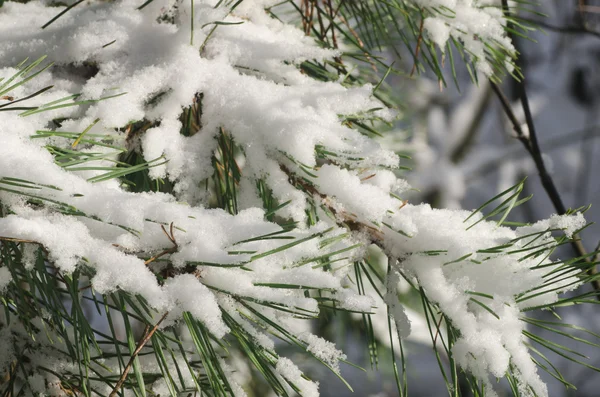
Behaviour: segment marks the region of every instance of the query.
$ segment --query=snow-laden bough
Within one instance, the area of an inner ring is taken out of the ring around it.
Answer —
[[[302,73],[297,66],[307,59],[325,60],[339,55],[338,51],[323,49],[298,29],[271,17],[263,11],[277,0],[246,0],[235,7],[212,0],[185,2],[157,0],[140,9],[137,1],[116,2],[94,2],[71,9],[43,30],[39,29],[62,9],[35,0],[26,4],[5,2],[0,11],[0,76],[7,80],[20,71],[13,65],[44,56],[56,64],[10,92],[21,99],[54,85],[28,101],[30,112],[0,112],[0,227],[2,240],[40,247],[56,274],[70,275],[82,268],[90,270],[90,287],[105,296],[121,291],[141,298],[159,317],[146,314],[149,324],[168,312],[158,328],[166,329],[193,318],[201,324],[191,331],[197,345],[204,329],[217,340],[233,334],[251,339],[270,355],[272,372],[307,396],[318,396],[318,385],[307,380],[291,360],[277,355],[269,332],[300,345],[336,372],[345,356],[333,344],[297,327],[298,319],[318,316],[321,302],[305,290],[319,290],[341,309],[367,313],[388,308],[401,337],[409,336],[410,325],[394,289],[402,276],[421,288],[460,333],[451,353],[458,364],[489,384],[489,376],[502,377],[512,365],[525,395],[548,395],[522,338],[521,308],[554,302],[560,292],[576,287],[578,280],[571,272],[549,284],[543,277],[554,269],[550,258],[535,256],[522,260],[523,250],[531,244],[552,246],[551,229],[564,229],[569,235],[584,225],[583,216],[559,217],[525,228],[511,229],[486,221],[466,220],[471,213],[403,203],[399,198],[409,186],[391,171],[398,166],[399,157],[340,121],[341,116],[371,112],[388,121],[395,115],[372,95],[373,86],[348,87],[336,82],[320,82]],[[441,48],[452,34],[460,36],[476,56],[483,56],[479,41],[465,38],[483,34],[508,46],[501,10],[472,7],[473,1],[418,1],[421,6],[445,6],[455,11],[455,17],[426,19],[425,28]],[[214,175],[219,132],[225,131],[244,154],[239,194],[240,209],[235,215],[209,207],[211,196],[204,183]],[[367,244],[377,244],[392,260],[384,303],[355,291],[348,269],[365,256]],[[121,159],[120,144],[155,165],[147,170],[151,179],[172,182],[173,194],[134,191],[116,178],[102,178]],[[37,351],[29,351],[31,365],[56,371],[76,371],[42,331],[45,319],[37,319]],[[0,345],[9,347],[0,360],[2,374],[25,345],[14,341],[26,333],[13,321],[8,326],[2,318]],[[268,220],[255,184],[260,179],[282,206],[276,214],[297,224],[287,229]],[[182,135],[182,111],[196,101],[202,101],[201,127],[194,134]],[[159,364],[178,371],[183,382],[194,383],[194,373],[178,350]],[[37,393],[50,386],[61,394],[60,380],[48,370],[28,380]],[[57,149],[87,157],[86,167],[76,167],[57,160]],[[216,361],[231,376],[230,393],[245,394],[235,380],[236,363]],[[162,372],[152,357],[143,356],[137,364],[147,372]],[[102,371],[119,371],[122,365],[114,354],[102,363]],[[13,275],[0,267],[0,291],[7,291]],[[163,379],[152,384],[155,392],[169,393],[170,381]],[[142,121],[149,126],[138,136],[129,136],[131,126]],[[52,106],[76,95],[81,106]],[[105,396],[112,389],[98,380],[90,382]],[[542,287],[548,292],[524,301],[523,295]],[[23,255],[27,269],[34,269],[36,258]],[[315,208],[319,222],[308,222],[310,208]],[[486,24],[473,23],[484,15]]]

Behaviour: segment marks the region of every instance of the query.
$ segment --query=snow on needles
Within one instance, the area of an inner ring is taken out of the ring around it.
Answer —
[[[519,249],[531,244],[531,233],[542,233],[539,243],[553,244],[548,228],[564,228],[568,236],[583,225],[583,217],[554,217],[528,228],[514,230],[483,221],[467,231],[467,212],[431,209],[428,205],[408,205],[395,198],[409,187],[389,170],[398,166],[399,157],[341,122],[340,115],[360,114],[385,107],[372,96],[372,86],[348,88],[337,83],[315,81],[299,71],[298,64],[307,59],[327,59],[339,54],[320,47],[299,30],[268,16],[263,10],[277,1],[247,0],[233,11],[217,0],[194,0],[193,27],[191,3],[156,0],[140,11],[138,1],[125,0],[118,2],[90,2],[72,9],[43,30],[39,29],[63,8],[38,1],[4,3],[0,10],[0,77],[11,78],[19,61],[47,56],[56,65],[10,93],[20,99],[52,84],[54,88],[29,100],[28,106],[40,106],[79,93],[83,100],[109,99],[35,113],[25,117],[15,112],[0,112],[0,187],[0,200],[10,214],[0,219],[2,237],[33,241],[43,246],[56,270],[67,274],[84,265],[93,269],[91,284],[98,293],[109,293],[119,289],[141,296],[159,313],[170,312],[162,327],[169,327],[188,311],[219,339],[232,332],[224,318],[233,318],[268,351],[274,349],[267,331],[248,321],[258,312],[262,319],[283,324],[299,316],[317,316],[320,302],[304,294],[303,288],[271,288],[275,285],[320,289],[344,309],[369,312],[374,301],[354,292],[347,269],[366,252],[362,245],[375,241],[392,259],[394,286],[401,275],[418,283],[462,334],[453,350],[458,363],[486,381],[489,374],[501,377],[512,363],[523,385],[529,386],[540,396],[548,395],[521,337],[520,309],[555,301],[559,292],[574,287],[578,280],[571,274],[550,286],[543,278],[552,268],[549,258],[521,260]],[[123,143],[149,161],[166,159],[149,170],[151,177],[171,180],[175,194],[133,193],[115,179],[92,183],[102,171],[85,169],[72,170],[57,161],[46,145],[98,155],[95,165],[112,166],[120,154],[105,144],[81,143],[77,149],[61,135],[43,137],[43,131],[66,133],[85,130],[94,123],[88,133]],[[414,0],[422,6],[445,6],[455,11],[453,18],[441,16],[426,19],[425,28],[441,48],[452,34],[461,39],[472,54],[483,59],[483,44],[473,36],[491,38],[511,49],[503,33],[501,12],[470,0]],[[242,188],[248,208],[233,216],[222,210],[206,209],[207,195],[203,183],[214,174],[212,159],[218,144],[215,138],[221,129],[229,134],[244,153]],[[279,203],[289,202],[277,215],[298,222],[298,228],[286,231],[267,220],[253,189],[255,180],[264,180]],[[332,343],[300,330],[294,337],[306,344],[307,350],[338,373],[337,362],[345,357]],[[318,396],[318,386],[305,379],[290,359],[278,358],[275,371],[309,396]],[[180,135],[182,110],[197,100],[202,102],[202,126],[191,136]],[[394,301],[393,290],[385,299],[403,337],[411,330],[405,312]],[[307,228],[307,202],[314,201],[336,215]],[[145,121],[151,126],[136,140],[125,139],[128,124]],[[315,155],[320,146],[335,154],[335,163],[325,164]],[[0,294],[11,281],[11,274],[0,267]],[[517,298],[542,287],[549,292],[526,300]],[[332,271],[314,262],[327,257],[336,263]],[[391,120],[393,111],[376,110],[378,116]],[[157,274],[167,270],[175,275],[159,282]],[[305,192],[292,182],[302,174]],[[350,234],[341,223],[360,225]],[[510,244],[515,253],[491,248]],[[243,307],[232,295],[254,302]],[[1,332],[0,345],[7,343],[11,335]],[[31,205],[25,198],[35,198],[40,205]],[[164,256],[168,263],[153,260]]]
[[[429,15],[425,17],[423,27],[431,39],[441,50],[445,52],[446,44],[451,37],[463,44],[470,58],[477,66],[478,70],[487,76],[492,76],[494,70],[488,59],[486,45],[493,45],[501,48],[509,54],[515,54],[515,48],[506,34],[505,27],[506,20],[503,15],[500,0],[410,0],[419,6],[431,10]],[[512,72],[512,65],[508,62],[504,62],[507,70]]]

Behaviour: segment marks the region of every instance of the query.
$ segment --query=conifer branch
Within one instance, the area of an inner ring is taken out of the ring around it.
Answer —
[[[138,343],[135,350],[133,351],[129,360],[122,374],[117,383],[112,391],[109,395],[109,397],[115,397],[123,385],[126,380],[127,376],[130,371],[134,361],[137,356],[142,349],[150,339],[156,331],[160,325],[167,316],[169,312],[165,312],[158,322],[154,326],[151,330],[148,324],[146,326],[142,337]]]
[[[15,108],[3,104],[0,155],[0,223],[5,237],[0,237],[0,288],[4,313],[0,343],[32,346],[24,355],[13,355],[14,369],[0,395],[38,393],[28,379],[41,369],[36,353],[73,363],[79,371],[61,370],[53,374],[65,394],[90,395],[106,388],[112,396],[150,391],[173,395],[195,391],[223,397],[249,385],[247,378],[238,384],[227,361],[240,355],[276,394],[318,395],[318,388],[293,363],[270,348],[273,334],[303,349],[340,375],[337,365],[345,356],[330,343],[286,320],[315,318],[319,307],[362,314],[371,343],[392,337],[391,325],[395,323],[398,339],[407,336],[408,319],[399,300],[398,281],[406,279],[423,303],[433,342],[451,357],[457,341],[483,371],[490,372],[489,360],[472,341],[496,324],[479,320],[507,319],[509,336],[523,331],[518,310],[525,302],[553,307],[573,297],[558,300],[560,292],[580,283],[581,263],[553,262],[547,257],[559,244],[547,231],[578,230],[586,223],[582,215],[547,220],[534,234],[524,236],[501,225],[512,208],[524,202],[521,183],[496,196],[474,212],[470,227],[460,212],[408,204],[395,194],[407,187],[391,170],[398,165],[398,155],[370,141],[381,122],[393,124],[392,108],[401,106],[381,82],[393,71],[380,53],[403,42],[414,59],[414,72],[431,68],[442,81],[443,63],[436,48],[456,48],[465,62],[489,76],[501,73],[516,54],[504,31],[503,14],[477,1],[458,0],[472,12],[488,19],[497,28],[480,30],[476,22],[455,30],[465,8],[439,9],[437,0],[346,1],[314,0],[285,3],[297,7],[299,29],[264,22],[263,10],[244,6],[231,13],[241,1],[213,3],[196,0],[160,10],[146,3],[115,8],[109,3],[62,9],[60,39],[53,35],[54,24],[41,33],[25,26],[17,35],[0,23],[1,47],[10,56],[83,42],[72,51],[57,51],[49,56],[61,71],[35,70],[42,60],[17,65],[13,76],[0,81],[0,100],[46,102],[21,115],[38,114],[35,118],[13,118]],[[506,377],[531,386],[537,395],[547,395],[532,360],[518,360],[514,368],[505,365]],[[71,74],[76,83],[65,98],[24,84],[41,72],[46,80]],[[379,246],[388,257],[388,273],[371,264],[362,244]],[[77,100],[84,91],[109,92],[122,81],[128,96],[108,96],[95,100]],[[386,306],[390,335],[375,335],[374,310]],[[519,343],[519,352],[498,338],[489,351],[522,357],[527,346]],[[477,115],[451,156],[458,161],[476,131]],[[486,376],[468,375],[466,390],[487,386]],[[483,291],[467,291],[447,271],[475,284],[484,284]],[[23,3],[25,12],[56,15],[56,10]],[[491,286],[480,268],[487,265],[496,272],[499,282]],[[136,29],[155,27],[158,15],[163,28],[141,38]],[[158,329],[167,315],[184,321],[166,329]],[[73,63],[93,64],[93,73],[70,70]],[[142,336],[134,335],[130,319],[146,326]],[[494,244],[509,232],[519,236],[501,247]],[[102,41],[80,36],[93,25]],[[218,9],[213,13],[194,13],[194,4]],[[129,6],[139,24],[120,18]],[[187,327],[194,347],[187,345],[179,332]],[[138,52],[152,39],[152,58]],[[397,370],[398,391],[404,396],[408,391]],[[106,56],[82,50],[114,51],[113,43],[122,48]],[[130,34],[113,39],[115,26]],[[443,40],[438,29],[450,31],[451,41]],[[356,70],[346,67],[348,58],[358,60]],[[338,269],[354,266],[355,278]],[[447,333],[440,329],[438,312],[444,317]],[[466,317],[476,319],[470,326],[459,326]],[[281,154],[295,164],[282,167]],[[95,326],[99,317],[111,330]],[[55,379],[40,373],[46,386]],[[460,390],[455,378],[447,390]],[[109,61],[113,74],[102,73]],[[400,343],[402,369],[407,367]],[[380,81],[373,90],[363,85]],[[85,310],[93,303],[98,314]],[[0,19],[21,17],[4,13]],[[457,359],[450,370],[458,374]],[[173,29],[191,34],[172,35]],[[371,282],[376,295],[366,288]]]
[[[328,200],[328,196],[318,191],[316,187],[302,178],[297,177],[294,173],[285,166],[280,164],[281,170],[286,173],[291,183],[300,187],[311,196],[317,196],[324,202],[328,209],[335,216],[339,226],[344,226],[352,231],[365,233],[369,236],[370,242],[385,251],[385,247],[383,241],[383,236],[380,230],[365,224],[357,220],[355,216],[346,212],[338,210],[332,206],[326,204]],[[405,201],[402,206],[406,205]]]
[[[518,93],[529,133],[525,134],[506,97],[499,86],[492,81],[490,81],[495,92],[502,105],[503,110],[510,120],[518,140],[522,143],[534,161],[537,170],[543,187],[551,201],[555,209],[559,215],[563,215],[567,213],[567,209],[555,184],[547,169],[542,155],[532,114],[529,104],[525,80],[516,82]],[[574,234],[570,244],[578,257],[582,257],[589,266],[587,273],[592,279],[591,284],[597,295],[597,299],[600,300],[600,280],[595,277],[598,272],[595,264],[589,256],[578,234]],[[508,21],[509,27],[513,24],[509,20],[510,12],[508,0],[502,0],[503,9]],[[513,42],[517,39],[509,30],[509,34]]]
[[[492,82],[490,82],[496,95],[500,101],[503,109],[509,119],[516,134],[516,138],[521,142],[533,159],[539,174],[542,185],[558,214],[563,215],[568,212],[557,189],[553,179],[547,171],[537,139],[533,121],[526,97],[520,97],[525,99],[522,106],[527,109],[525,112],[529,135],[525,134],[506,97],[499,86]],[[578,234],[574,234],[571,243],[573,250],[578,257],[582,257],[590,266],[586,273],[591,277],[595,277],[598,273],[595,263],[596,259],[592,259],[585,248]],[[600,300],[600,280],[594,279],[590,281],[594,289],[598,294],[596,299]],[[524,83],[519,83],[520,86],[524,86]],[[524,93],[524,87],[521,92]]]

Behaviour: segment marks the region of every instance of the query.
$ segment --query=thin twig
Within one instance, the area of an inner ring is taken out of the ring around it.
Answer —
[[[365,47],[363,42],[360,38],[356,31],[355,31],[344,17],[340,14],[339,18],[342,23],[347,27],[349,31],[355,39],[360,48],[364,51],[364,54],[366,58],[371,65],[373,70],[377,73],[377,68],[375,63],[371,58],[371,57]]]
[[[491,85],[503,108],[505,114],[508,118],[512,126],[518,140],[522,142],[528,152],[531,154],[531,148],[527,136],[521,128],[521,124],[517,118],[513,111],[509,100],[504,94],[500,87],[491,81]]]
[[[491,90],[489,85],[485,85],[484,87],[481,87],[484,91],[482,98],[479,102],[475,110],[467,128],[466,128],[461,140],[455,144],[451,151],[450,156],[451,161],[456,164],[467,155],[475,140],[481,123],[484,117],[485,111],[492,97]]]
[[[142,338],[138,343],[137,347],[132,354],[129,361],[126,366],[119,380],[114,388],[108,397],[115,397],[120,389],[124,383],[136,357],[155,332],[166,317],[169,312],[165,312],[158,322],[154,326],[150,331],[148,325],[147,325]]]
[[[413,76],[417,68],[418,60],[423,39],[424,20],[426,19],[424,17],[421,12],[421,18],[419,30],[419,34],[418,38],[414,58],[415,56],[415,58],[411,72],[410,75],[411,78]]]
[[[331,4],[331,0],[327,0],[328,2],[328,6],[330,9],[330,14],[328,17],[330,21],[329,25],[326,29],[324,33],[325,34],[327,34],[328,30],[331,29],[333,30],[332,34],[335,39],[335,31],[334,20],[335,18],[338,14],[345,0],[341,0],[338,6],[334,11]]]
[[[600,240],[596,246],[595,251],[596,252],[597,252],[592,261],[594,263],[600,261]]]
[[[437,339],[439,335],[440,331],[441,323],[444,317],[442,316],[440,316],[439,320],[436,326],[436,332],[435,336],[433,340],[433,347],[436,348]]]
[[[525,135],[507,99],[500,89],[495,83],[491,83],[494,91],[502,104],[503,108],[511,123],[516,133],[517,139],[522,142],[534,161],[543,187],[551,201],[555,209],[559,215],[564,215],[567,211],[565,206],[553,180],[546,168],[539,145],[527,99],[527,97],[521,97],[526,118],[526,122],[529,130],[529,135]],[[597,275],[597,270],[585,248],[578,234],[574,234],[571,245],[577,256],[582,257],[590,266],[586,273],[591,277]],[[592,287],[598,292],[597,298],[600,300],[600,280],[591,280]]]
[[[28,243],[37,244],[41,245],[42,244],[38,242],[33,240],[22,239],[9,237],[0,236],[0,241],[4,241],[20,243]]]
[[[600,6],[590,5],[585,5],[585,4],[580,6],[580,11],[584,13],[600,13]]]
[[[165,255],[173,253],[177,251],[179,247],[174,235],[174,225],[171,221],[169,233],[166,229],[161,223],[161,228],[167,237],[172,243],[174,247],[167,249],[145,261],[144,264],[147,265]]]
[[[337,37],[336,39],[335,28],[333,27],[334,23],[334,19],[336,15],[339,10],[339,6],[338,5],[338,9],[334,11],[331,1],[332,0],[327,0],[326,8],[330,15],[329,16],[331,22],[322,34],[326,35],[329,28],[332,28],[332,42],[333,48],[338,48]],[[341,2],[340,5],[341,7]]]

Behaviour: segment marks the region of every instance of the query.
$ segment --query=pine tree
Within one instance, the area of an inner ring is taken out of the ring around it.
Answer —
[[[549,394],[537,371],[541,368],[571,386],[530,342],[534,342],[584,365],[570,350],[538,337],[527,324],[568,336],[569,324],[543,322],[527,315],[535,310],[589,302],[597,292],[559,295],[596,280],[590,253],[562,261],[553,255],[557,248],[571,243],[586,224],[580,207],[530,225],[507,221],[511,210],[529,199],[520,197],[525,181],[518,183],[471,212],[439,209],[403,199],[411,187],[401,178],[404,157],[382,147],[374,138],[391,130],[402,106],[402,98],[385,79],[394,74],[434,73],[442,86],[448,84],[443,68],[446,62],[457,85],[456,69],[464,64],[475,82],[483,77],[497,84],[504,78],[522,79],[510,34],[525,34],[529,28],[508,4],[490,0],[299,0],[88,1],[71,3],[0,2],[0,205],[0,291],[4,311],[0,318],[0,389],[3,396],[56,395],[95,396],[244,396],[252,393],[248,383],[266,383],[275,395],[319,396],[318,387],[285,354],[281,341],[321,363],[351,389],[353,384],[340,375],[340,362],[349,364],[343,352],[311,328],[315,319],[338,315],[352,326],[362,325],[372,366],[377,366],[380,343],[388,345],[399,395],[408,395],[403,344],[411,328],[398,287],[401,282],[411,285],[428,325],[442,375],[451,395],[461,395],[461,381],[475,396],[495,395],[492,378],[506,378],[515,396],[545,396]],[[410,60],[409,71],[388,61],[393,57]]]

